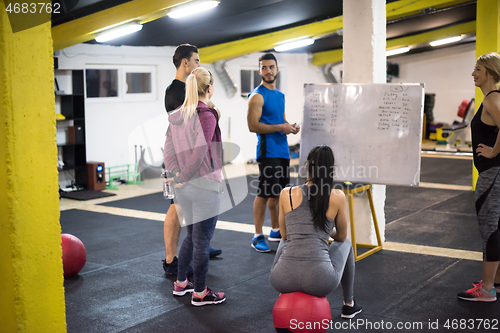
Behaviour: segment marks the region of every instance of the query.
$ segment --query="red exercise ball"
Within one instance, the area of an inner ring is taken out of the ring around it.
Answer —
[[[310,295],[300,292],[286,293],[280,295],[273,308],[273,322],[277,332],[325,333],[330,328],[331,314],[330,305],[326,297],[319,297]]]
[[[64,277],[72,277],[77,275],[84,266],[86,262],[86,250],[84,245],[80,239],[70,234],[63,233],[61,234],[62,240],[62,257],[63,265]]]

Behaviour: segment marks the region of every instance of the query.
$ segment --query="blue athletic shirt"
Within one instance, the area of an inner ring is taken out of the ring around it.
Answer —
[[[273,90],[270,90],[261,84],[254,89],[249,95],[250,96],[255,93],[262,95],[264,102],[262,109],[262,114],[259,122],[273,125],[285,123],[284,115],[285,109],[285,95],[277,89]],[[290,159],[290,154],[286,135],[280,131],[267,134],[257,134],[258,139],[257,150],[257,159],[262,157],[271,158],[279,158]]]

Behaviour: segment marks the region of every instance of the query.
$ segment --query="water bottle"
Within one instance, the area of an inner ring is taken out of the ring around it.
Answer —
[[[163,184],[163,194],[165,199],[172,199],[174,198],[174,194],[173,187],[171,183],[166,181],[168,172],[167,171],[163,171],[161,175],[162,176]]]

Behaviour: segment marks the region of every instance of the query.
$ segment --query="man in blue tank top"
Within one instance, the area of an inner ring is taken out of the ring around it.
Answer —
[[[257,196],[254,201],[253,207],[255,231],[251,246],[259,252],[270,252],[269,247],[266,242],[262,230],[267,205],[270,211],[272,230],[268,239],[272,241],[280,241],[281,238],[278,219],[279,213],[278,203],[281,190],[289,184],[289,164],[290,154],[286,134],[297,134],[301,128],[295,124],[291,125],[285,120],[285,95],[276,88],[276,77],[279,70],[275,56],[269,52],[259,58],[259,72],[262,78],[262,83],[250,93],[249,105],[247,119],[249,130],[257,135],[258,139],[257,152],[257,159],[259,166],[259,186]]]

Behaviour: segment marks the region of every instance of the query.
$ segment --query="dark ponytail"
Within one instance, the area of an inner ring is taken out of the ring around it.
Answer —
[[[325,145],[318,145],[309,152],[307,159],[308,181],[312,182],[308,189],[308,204],[313,220],[316,229],[327,231],[326,214],[329,204],[330,194],[333,187],[333,176],[334,156],[331,148]]]

